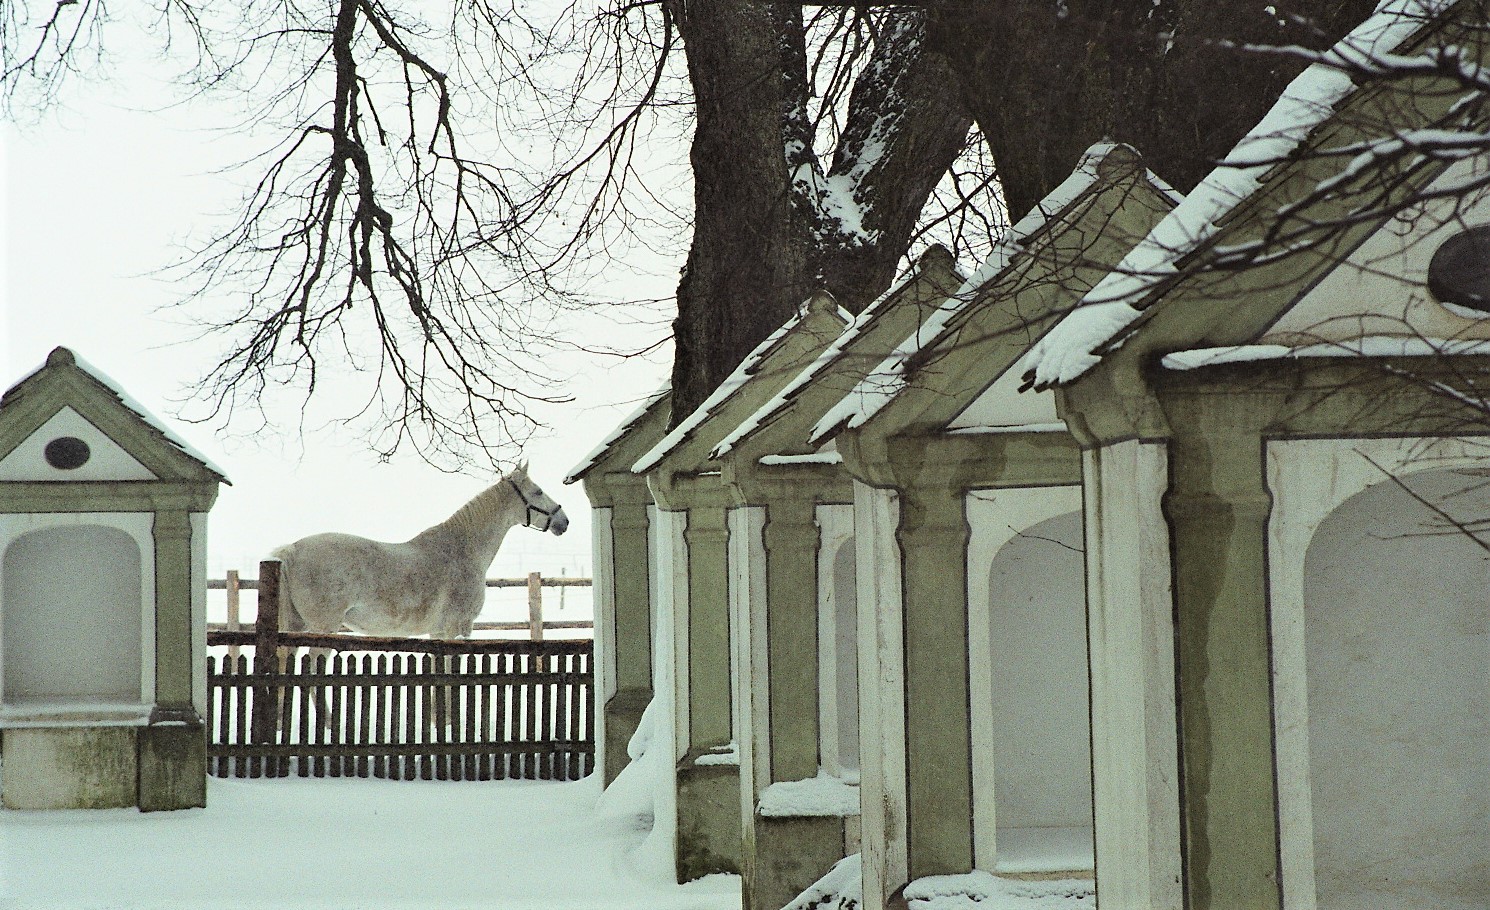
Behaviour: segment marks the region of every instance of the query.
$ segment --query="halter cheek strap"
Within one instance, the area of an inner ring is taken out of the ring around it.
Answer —
[[[560,509],[549,510],[533,503],[527,496],[523,490],[515,481],[508,479],[507,481],[525,506],[526,510],[524,525],[530,527],[535,527],[532,518],[534,511],[544,517],[544,523],[542,528],[537,529],[544,533],[550,529],[554,516]]]

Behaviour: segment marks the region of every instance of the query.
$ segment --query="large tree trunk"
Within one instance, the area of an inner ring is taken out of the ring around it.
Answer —
[[[950,60],[960,77],[966,103],[989,142],[1011,216],[1019,217],[1065,178],[1088,145],[1107,137],[1136,147],[1160,176],[1188,192],[1266,111],[1302,66],[1290,59],[1222,47],[1218,42],[1328,46],[1372,12],[1376,0],[1299,0],[1274,6],[1310,19],[1310,27],[1266,13],[1258,0],[928,0],[931,45]]]
[[[801,7],[767,0],[694,0],[676,10],[698,111],[691,155],[695,192],[694,236],[678,292],[678,315],[674,323],[673,423],[688,415],[763,338],[780,326],[813,291],[825,287],[847,308],[857,310],[889,286],[927,197],[963,147],[971,121],[948,86],[954,77],[943,59],[924,50],[922,14],[912,11],[892,16],[854,88],[847,123],[830,169],[819,165],[807,119],[809,85]]]

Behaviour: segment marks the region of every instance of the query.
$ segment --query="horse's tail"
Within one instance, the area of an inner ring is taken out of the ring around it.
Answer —
[[[287,545],[274,549],[269,556],[280,561],[279,584],[279,631],[301,632],[307,629],[306,623],[295,607],[291,592],[292,553],[293,545]]]

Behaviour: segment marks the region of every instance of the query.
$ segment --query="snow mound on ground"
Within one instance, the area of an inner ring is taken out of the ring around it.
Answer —
[[[655,882],[673,882],[676,876],[671,831],[656,823],[660,789],[671,786],[670,765],[666,749],[655,734],[659,719],[655,698],[645,710],[627,747],[630,762],[600,795],[595,806],[598,818],[648,832],[642,843],[626,857],[628,866],[642,879]]]
[[[839,861],[820,879],[803,892],[781,910],[855,910],[862,906],[862,868],[861,855],[856,853]]]

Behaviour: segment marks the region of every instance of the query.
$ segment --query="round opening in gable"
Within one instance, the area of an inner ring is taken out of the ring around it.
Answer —
[[[54,439],[45,446],[44,456],[48,464],[59,470],[71,470],[79,468],[87,462],[91,456],[91,451],[86,442],[75,437],[67,436]]]
[[[1447,305],[1466,308],[1482,313],[1490,314],[1490,224],[1468,229],[1449,238],[1440,245],[1433,255],[1428,268],[1428,288],[1435,299]]]

